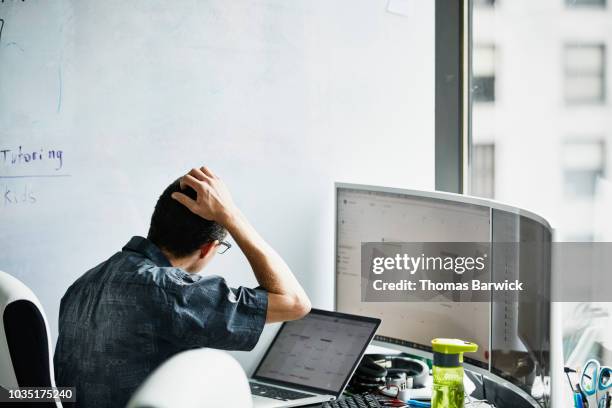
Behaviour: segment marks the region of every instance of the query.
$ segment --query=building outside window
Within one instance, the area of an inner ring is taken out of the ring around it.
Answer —
[[[478,44],[473,49],[473,64],[472,93],[473,101],[478,103],[483,102],[494,102],[496,97],[495,92],[495,46],[491,44]]]
[[[564,48],[564,62],[565,100],[567,104],[597,104],[605,101],[605,46],[602,44],[566,44]]]
[[[605,143],[600,139],[590,140],[570,139],[564,142],[563,149],[563,166],[564,188],[566,196],[571,199],[593,199],[596,193],[598,179],[604,176],[605,168]]]
[[[491,7],[495,5],[496,1],[494,0],[473,0],[474,6],[475,7]]]
[[[605,1],[607,0],[565,0],[565,3],[567,7],[605,7],[607,2]]]
[[[555,241],[612,241],[612,221],[609,216],[612,205],[612,186],[606,161],[612,154],[612,127],[608,79],[612,74],[612,66],[607,63],[612,42],[612,12],[604,0],[563,0],[542,2],[530,0],[513,0],[491,7],[473,7],[472,58],[472,97],[471,124],[470,193],[519,206],[541,215],[552,224]],[[565,363],[580,366],[588,357],[596,358],[604,364],[612,364],[612,303],[567,303],[562,304]],[[582,355],[576,345],[586,341],[589,345],[587,354]],[[570,398],[554,407],[569,408],[573,406]],[[586,338],[584,327],[597,328]],[[482,175],[483,171],[490,171],[489,179]],[[491,182],[493,187],[482,187]],[[495,86],[486,86],[487,80]],[[503,59],[498,51],[503,49]]]

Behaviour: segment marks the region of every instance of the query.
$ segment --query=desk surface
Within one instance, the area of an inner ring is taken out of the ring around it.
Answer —
[[[400,354],[401,351],[389,347],[385,347],[378,345],[371,344],[368,347],[365,354]],[[487,408],[492,406],[485,402],[477,401],[472,401],[465,404],[466,407],[473,408]],[[474,391],[476,387],[472,381],[465,377],[465,381],[464,384],[467,396],[469,395]],[[311,405],[303,406],[304,408],[309,407],[319,407],[322,405],[320,404]],[[432,382],[431,375],[430,377],[430,383]]]

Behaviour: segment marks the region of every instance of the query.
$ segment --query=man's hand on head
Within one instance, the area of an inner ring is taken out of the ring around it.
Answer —
[[[204,166],[200,168],[194,168],[187,174],[181,178],[180,184],[182,188],[190,187],[196,191],[197,196],[195,200],[182,193],[173,193],[171,197],[185,206],[191,211],[205,219],[217,222],[223,226],[231,219],[236,210],[230,193],[223,181],[218,177],[207,167]]]
[[[267,244],[235,206],[228,190],[223,182],[206,167],[198,169],[193,169],[181,179],[181,188],[190,187],[196,191],[197,195],[195,200],[182,193],[175,192],[171,196],[184,205],[194,213],[206,219],[217,222],[226,229],[238,245],[248,260],[260,286],[268,292],[268,300],[266,314],[266,322],[271,323],[297,319],[301,318],[309,312],[311,307],[310,300],[286,263],[274,249]]]

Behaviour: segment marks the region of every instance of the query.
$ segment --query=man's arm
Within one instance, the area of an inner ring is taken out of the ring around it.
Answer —
[[[244,215],[237,209],[225,184],[205,166],[199,169],[193,169],[181,179],[181,183],[194,189],[197,193],[196,201],[181,193],[174,193],[172,197],[183,204],[194,213],[206,219],[214,221],[226,228],[243,252],[250,264],[260,286],[268,291],[268,306],[266,322],[270,323],[298,319],[304,316],[310,311],[311,305],[308,297],[288,266],[276,251],[270,247],[249,223]]]

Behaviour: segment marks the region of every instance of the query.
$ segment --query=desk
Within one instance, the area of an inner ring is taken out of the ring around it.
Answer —
[[[520,393],[515,391],[503,380],[496,381],[493,375],[487,376],[486,381],[482,373],[477,373],[469,368],[465,368],[466,374],[464,384],[466,394],[475,399],[470,403],[466,403],[465,408],[486,408],[494,406],[479,400],[484,398],[483,394],[485,387],[489,388],[491,387],[495,388],[493,395],[495,406],[502,408],[506,407],[511,408],[529,408],[538,407],[536,402],[529,401]],[[402,351],[388,347],[372,344],[366,350],[366,354],[398,354]],[[304,407],[321,407],[319,403],[318,405],[309,405]],[[429,384],[433,382],[430,375]]]

